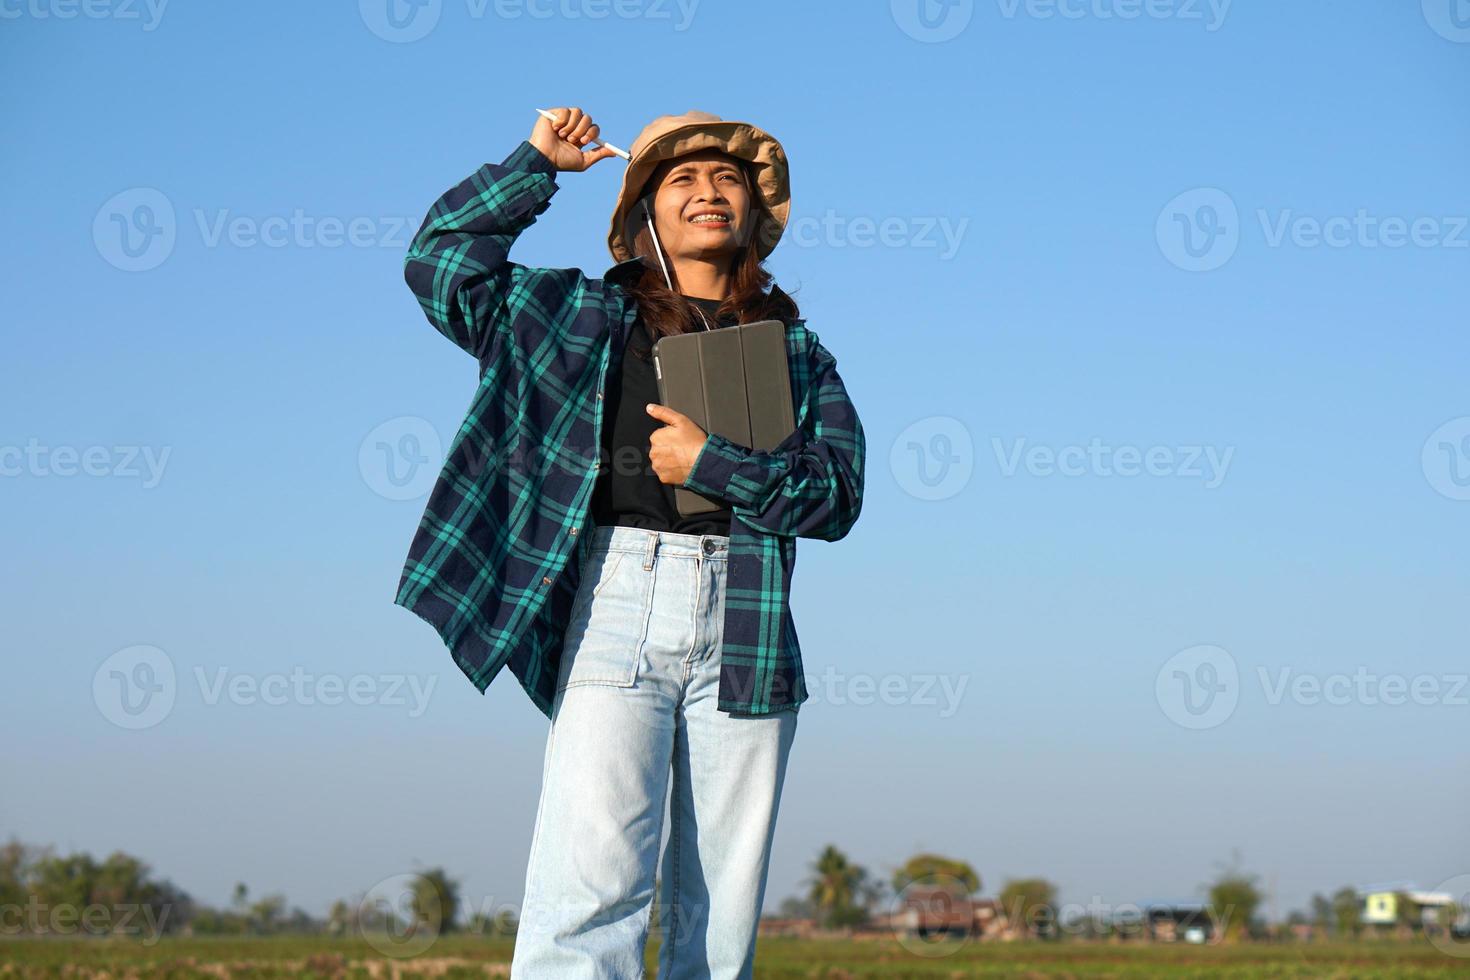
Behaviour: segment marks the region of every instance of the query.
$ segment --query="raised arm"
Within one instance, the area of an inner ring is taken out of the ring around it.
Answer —
[[[751,450],[710,432],[683,486],[729,505],[734,518],[768,533],[836,541],[847,535],[861,512],[865,464],[865,439],[861,422],[836,369],[836,360],[812,335],[805,370],[809,371],[808,395],[799,408],[796,430],[770,451]]]
[[[514,241],[547,207],[557,188],[556,175],[561,170],[581,170],[613,153],[604,147],[586,153],[579,149],[598,136],[598,127],[578,108],[552,110],[563,120],[558,126],[539,116],[531,137],[515,148],[500,164],[486,164],[436,200],[412,241],[404,264],[404,277],[432,325],[462,349],[481,358],[489,340],[509,324],[524,303],[528,284],[540,271],[510,261],[507,256]]]

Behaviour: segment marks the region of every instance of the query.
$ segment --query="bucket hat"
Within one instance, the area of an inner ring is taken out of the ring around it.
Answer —
[[[706,112],[691,110],[683,114],[660,116],[647,125],[634,140],[611,221],[607,245],[615,261],[623,262],[636,257],[630,246],[636,227],[634,210],[640,193],[660,162],[705,149],[716,149],[753,164],[758,201],[776,222],[778,231],[785,229],[790,209],[789,168],[784,149],[774,137],[752,124],[724,119]],[[773,250],[781,235],[759,233],[755,246],[762,260]]]

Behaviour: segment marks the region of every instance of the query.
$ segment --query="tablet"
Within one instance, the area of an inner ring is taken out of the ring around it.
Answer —
[[[718,434],[739,445],[756,450],[770,450],[789,436],[796,428],[784,323],[778,319],[661,337],[652,347],[660,402],[687,416],[706,431]],[[678,513],[685,516],[721,509],[725,504],[683,487],[675,487]]]

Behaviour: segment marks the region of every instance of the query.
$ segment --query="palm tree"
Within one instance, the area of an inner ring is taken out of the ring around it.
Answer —
[[[853,863],[832,844],[825,847],[812,867],[814,872],[809,893],[809,900],[817,908],[819,921],[827,927],[840,927],[861,923],[867,916],[864,900],[871,889],[865,869]]]

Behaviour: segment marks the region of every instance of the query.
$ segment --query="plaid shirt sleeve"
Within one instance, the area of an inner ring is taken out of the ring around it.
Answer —
[[[847,535],[861,512],[865,464],[865,438],[861,422],[836,369],[836,360],[808,329],[807,359],[791,366],[810,380],[793,377],[794,387],[808,395],[799,408],[798,427],[771,451],[757,451],[739,445],[716,433],[709,433],[683,486],[729,505],[733,515],[752,527],[770,534],[835,541]]]
[[[554,165],[528,141],[524,141],[500,164],[484,164],[471,176],[445,193],[433,206],[412,241],[404,263],[404,276],[433,327],[461,348],[485,361],[486,347],[510,325],[519,309],[525,306],[534,280],[546,270],[531,269],[507,259],[512,242],[549,207],[549,199],[556,189]]]

